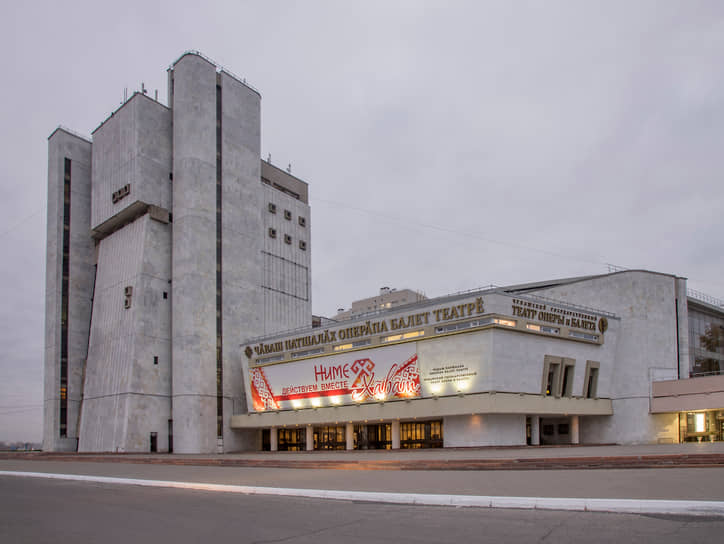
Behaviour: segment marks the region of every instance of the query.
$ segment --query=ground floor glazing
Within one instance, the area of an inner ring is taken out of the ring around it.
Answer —
[[[440,448],[458,445],[444,440],[444,418],[438,419],[406,421],[352,422],[344,424],[304,425],[260,429],[260,450],[265,451],[357,450],[408,449]],[[549,417],[529,416],[524,419],[525,423],[524,441],[512,445],[525,445],[574,444],[579,443],[579,416]]]
[[[705,411],[683,412],[679,412],[679,434],[680,442],[707,442],[724,441],[724,410],[703,410]]]

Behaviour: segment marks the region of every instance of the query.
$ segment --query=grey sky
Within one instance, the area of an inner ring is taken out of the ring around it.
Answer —
[[[4,263],[0,270],[0,439],[40,440],[41,428],[47,153],[47,137],[59,123],[89,135],[122,101],[124,87],[157,89],[166,102],[166,67],[187,49],[199,50],[251,83],[262,92],[262,151],[309,183],[312,209],[313,312],[327,316],[384,286],[419,289],[433,296],[493,283],[498,285],[607,271],[605,263],[688,276],[690,287],[723,298],[724,167],[724,4],[711,2],[450,2],[260,2],[102,2],[96,1],[10,3],[3,8],[2,56],[0,238]]]

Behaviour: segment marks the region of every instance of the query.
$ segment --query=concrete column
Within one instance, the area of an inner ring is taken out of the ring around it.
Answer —
[[[43,448],[48,451],[76,451],[79,434],[77,426],[79,416],[83,369],[87,355],[93,286],[95,277],[94,262],[95,245],[89,234],[91,210],[91,163],[92,143],[58,128],[48,139],[48,167],[46,273],[45,348],[45,387]],[[60,435],[61,378],[63,274],[64,190],[65,184],[65,159],[70,159],[70,210],[68,239],[69,245],[69,279],[66,285],[67,319],[67,367],[66,398],[67,416],[64,436]]]
[[[679,360],[678,379],[685,379],[689,377],[689,334],[688,315],[687,292],[687,280],[683,278],[678,278],[675,280],[676,288],[676,298],[678,331],[677,329],[679,351],[678,356]]]
[[[579,416],[571,416],[570,421],[570,428],[571,444],[580,444],[579,431]]]
[[[353,450],[354,446],[354,432],[353,425],[351,422],[346,424],[345,429],[346,446],[346,450]]]
[[[392,445],[392,449],[400,449],[400,422],[397,420],[392,421],[391,425]]]
[[[313,428],[311,425],[307,425],[306,430],[306,450],[311,452],[314,448],[313,435]]]
[[[278,451],[278,432],[277,428],[273,427],[272,427],[270,431],[270,447],[271,451]]]
[[[540,445],[540,416],[530,416],[531,422],[531,445]]]
[[[197,55],[187,54],[174,64],[173,121],[173,175],[172,286],[173,292],[172,325],[172,409],[174,424],[174,450],[178,453],[214,453],[217,449],[216,277],[216,67]]]

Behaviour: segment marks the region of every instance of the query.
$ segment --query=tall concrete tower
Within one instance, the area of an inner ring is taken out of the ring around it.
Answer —
[[[168,106],[137,92],[95,130],[92,142],[60,129],[51,135],[49,149],[48,263],[46,317],[46,418],[45,448],[87,451],[173,451],[181,453],[207,453],[256,449],[259,436],[230,428],[231,415],[246,411],[240,346],[251,337],[311,324],[310,229],[307,184],[260,158],[260,93],[196,51],[182,55],[169,69]],[[63,191],[70,191],[71,214],[63,212]]]
[[[234,398],[239,404],[241,376],[239,365],[241,334],[259,335],[263,328],[261,285],[260,160],[260,95],[200,56],[190,54],[179,58],[170,71],[170,101],[173,113],[174,180],[173,185],[174,214],[172,272],[174,303],[172,316],[174,445],[177,452],[216,451],[225,441],[241,447],[240,438],[223,431],[233,410]]]
[[[83,368],[87,354],[94,276],[94,244],[89,234],[91,186],[91,141],[60,127],[50,135],[48,154],[48,200],[47,226],[44,375],[44,422],[43,449],[59,451],[74,451],[77,447]]]

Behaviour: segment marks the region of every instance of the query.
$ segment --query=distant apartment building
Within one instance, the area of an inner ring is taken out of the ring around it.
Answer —
[[[398,290],[394,288],[386,287],[381,287],[379,295],[359,300],[352,302],[350,309],[346,310],[342,308],[338,308],[338,313],[334,316],[334,320],[342,320],[351,319],[372,312],[379,310],[385,310],[407,304],[419,302],[428,299],[423,293],[408,289],[404,289]]]

